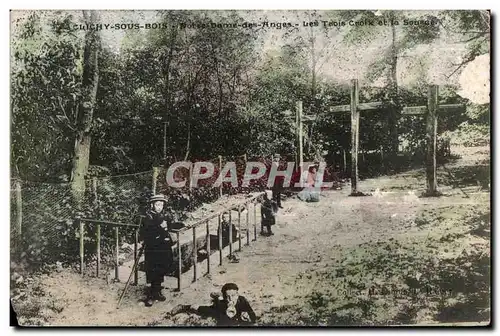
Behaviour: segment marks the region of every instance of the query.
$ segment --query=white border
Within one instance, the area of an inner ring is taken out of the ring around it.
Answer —
[[[3,319],[2,327],[9,329],[1,331],[8,334],[13,333],[14,329],[9,327],[9,315],[7,303],[9,299],[9,274],[7,270],[9,266],[9,199],[8,195],[9,181],[9,136],[10,132],[9,83],[9,13],[8,9],[80,9],[84,8],[93,9],[161,9],[167,7],[171,9],[312,9],[371,9],[375,8],[380,9],[492,9],[494,14],[497,14],[498,1],[488,1],[484,0],[435,2],[435,0],[420,0],[411,2],[379,0],[373,1],[319,1],[315,0],[301,1],[280,1],[258,0],[243,2],[225,2],[221,0],[203,1],[158,2],[138,1],[123,1],[105,3],[101,0],[90,0],[78,2],[52,1],[39,2],[33,1],[6,1],[1,4],[1,17],[5,20],[1,26],[1,45],[5,46],[5,50],[1,55],[3,77],[1,96],[3,111],[0,115],[0,134],[2,138],[0,142],[0,157],[4,159],[0,168],[4,189],[2,190],[0,204],[2,208],[1,214],[4,218],[2,228],[4,232],[0,236],[2,240],[0,244],[4,250],[0,256],[3,273],[0,294],[0,315]],[[426,334],[431,335],[456,332],[455,330],[444,329],[440,330],[426,330]],[[92,330],[92,334],[117,333],[122,330],[108,330],[104,331]],[[186,333],[192,333],[197,331],[164,330],[163,332],[171,334]],[[345,334],[355,332],[355,330],[331,330],[327,331],[337,334]],[[274,334],[277,330],[259,331],[257,332],[270,335]],[[392,331],[398,333],[407,333],[413,331],[398,330]],[[203,333],[219,333],[221,330],[210,330]],[[494,86],[496,91],[491,93],[498,98],[498,87]],[[498,144],[497,131],[494,135],[494,142]],[[151,332],[151,330],[134,330],[134,332]],[[498,35],[495,31],[495,46],[498,41]],[[65,330],[57,332],[64,334],[72,332]],[[495,288],[495,299],[498,295],[498,288]],[[497,61],[498,49],[493,60]],[[301,331],[308,334],[315,331]],[[495,239],[498,235],[496,227],[495,232]],[[369,331],[359,329],[360,333]],[[498,195],[497,185],[494,192]],[[498,15],[495,20],[498,27]],[[495,206],[500,201],[494,200]],[[495,159],[495,166],[498,167],[498,163]],[[495,121],[496,126],[500,127],[497,121]],[[467,334],[473,331],[463,331]],[[384,333],[389,330],[380,330]],[[492,111],[494,116],[496,111]]]

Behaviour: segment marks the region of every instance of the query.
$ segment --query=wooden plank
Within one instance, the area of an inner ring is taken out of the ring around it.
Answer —
[[[102,220],[98,220],[87,218],[81,218],[81,221],[86,222],[98,224],[105,224],[113,226],[122,226],[133,227],[137,228],[140,227],[136,224],[132,224],[115,222]]]
[[[428,93],[428,108],[426,128],[427,147],[426,168],[427,190],[427,196],[437,195],[437,177],[436,173],[437,167],[436,163],[437,137],[437,121],[438,99],[438,85],[430,85]]]
[[[351,150],[351,193],[356,195],[357,191],[358,171],[358,162],[359,140],[359,126],[360,114],[357,108],[359,99],[359,88],[357,79],[353,79],[351,87],[351,130],[352,136],[351,143],[352,141]]]
[[[411,107],[404,107],[401,114],[404,115],[422,115],[426,113],[427,111],[427,106],[415,106]]]
[[[463,104],[442,104],[444,105],[439,105],[437,109],[439,113],[440,112],[443,112],[457,109],[464,108],[465,108],[465,105]]]
[[[361,105],[358,101],[358,104],[357,109],[360,110],[367,111],[371,110],[375,110],[383,108],[385,104],[382,102],[373,102],[361,103]],[[339,106],[334,106],[330,108],[328,112],[333,113],[351,112],[351,105],[337,105]]]
[[[411,106],[409,107],[404,107],[402,111],[402,115],[423,115],[427,113],[427,106]],[[457,109],[464,108],[464,104],[445,104],[437,106],[437,111],[441,112],[445,112],[452,111]]]

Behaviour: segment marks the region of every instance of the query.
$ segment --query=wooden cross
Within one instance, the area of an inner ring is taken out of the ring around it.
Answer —
[[[436,196],[440,194],[437,192],[436,163],[437,141],[437,118],[438,112],[442,112],[464,107],[463,104],[438,104],[438,85],[430,85],[428,92],[428,102],[427,106],[422,106],[404,107],[400,115],[426,115],[426,137],[427,147],[426,164],[427,196]],[[352,79],[351,84],[350,97],[351,103],[348,105],[340,105],[331,107],[326,113],[341,113],[350,112],[351,116],[351,155],[352,159],[351,168],[351,196],[362,194],[357,190],[358,176],[359,128],[360,118],[360,111],[378,110],[386,106],[386,103],[380,102],[375,102],[359,103],[359,87],[357,79]],[[303,130],[302,132],[303,121],[311,121],[316,119],[316,116],[302,116],[302,102],[298,101],[296,111],[296,126],[295,130],[299,141],[298,156],[298,161],[301,168],[303,161]],[[290,115],[290,110],[284,113]]]
[[[428,102],[427,106],[404,107],[401,114],[404,115],[426,115],[427,121],[426,131],[427,147],[426,167],[427,185],[427,189],[426,196],[438,195],[436,173],[437,168],[436,164],[437,138],[437,118],[438,112],[460,108],[463,108],[463,104],[450,104],[438,105],[438,85],[430,85],[428,93]],[[351,80],[351,105],[332,106],[328,112],[337,113],[350,112],[351,116],[352,144],[351,148],[352,162],[351,167],[352,171],[351,176],[351,195],[357,195],[358,169],[359,131],[360,111],[378,110],[384,107],[384,102],[377,102],[359,103],[359,88],[357,79]]]

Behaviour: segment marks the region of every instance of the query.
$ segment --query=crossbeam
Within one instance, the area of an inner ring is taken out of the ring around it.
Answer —
[[[403,116],[404,115],[422,115],[426,113],[427,111],[427,106],[416,106],[412,107],[404,107],[402,111]],[[463,108],[465,106],[462,104],[444,104],[438,106],[438,111],[440,112],[444,112],[457,109],[459,108]]]

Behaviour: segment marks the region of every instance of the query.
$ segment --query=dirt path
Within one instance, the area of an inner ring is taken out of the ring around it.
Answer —
[[[104,281],[90,278],[82,278],[77,274],[62,272],[44,276],[41,280],[48,297],[64,310],[49,317],[49,325],[180,325],[191,324],[194,317],[181,314],[170,320],[165,318],[165,314],[177,304],[208,304],[210,292],[218,291],[225,282],[236,282],[240,287],[240,291],[249,301],[264,324],[270,312],[283,307],[297,305],[310,293],[317,284],[314,280],[297,283],[297,277],[313,270],[321,270],[336,260],[345,257],[344,250],[367,243],[386,242],[394,238],[427,237],[440,230],[446,230],[441,227],[422,229],[416,226],[415,219],[423,209],[449,206],[458,207],[489,202],[489,194],[477,190],[465,198],[459,189],[443,186],[449,192],[447,197],[422,199],[416,196],[423,190],[424,180],[419,179],[421,172],[415,171],[388,178],[384,177],[360,182],[360,190],[374,193],[369,197],[348,197],[351,188],[347,185],[341,190],[323,192],[320,203],[304,203],[295,198],[285,201],[272,237],[258,237],[257,242],[253,242],[239,253],[240,263],[214,267],[211,276],[201,277],[197,282],[189,285],[180,293],[166,291],[167,301],[146,309],[139,301],[142,297],[142,286],[131,288],[120,309],[116,310],[116,304],[124,283],[107,285]],[[167,281],[167,287],[175,287],[174,279]],[[401,190],[398,185],[407,186],[407,190]],[[204,274],[205,267],[199,271]]]

